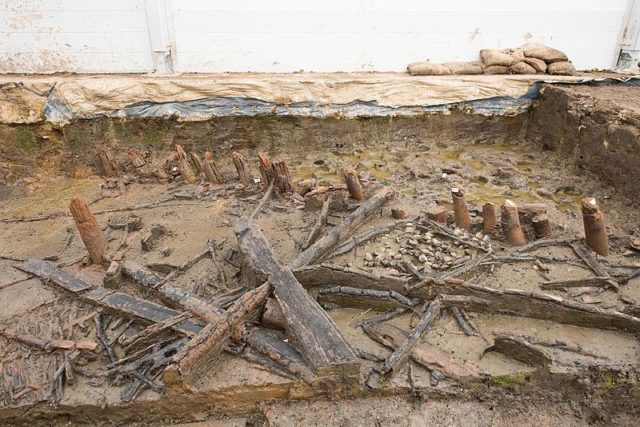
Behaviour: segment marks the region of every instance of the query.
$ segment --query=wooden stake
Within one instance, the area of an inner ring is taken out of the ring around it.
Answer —
[[[526,239],[521,228],[518,213],[518,207],[512,200],[505,200],[501,207],[501,226],[507,242],[514,246],[520,246],[526,244]]]
[[[547,214],[542,213],[535,215],[532,219],[532,224],[537,238],[541,238],[551,236],[552,234],[551,225],[550,227],[549,219]]]
[[[272,164],[276,187],[280,193],[288,193],[293,191],[293,186],[291,182],[290,175],[288,168],[284,160],[274,160]]]
[[[195,152],[190,152],[189,155],[191,161],[196,169],[196,172],[199,174],[204,172],[203,166],[202,162],[199,157]]]
[[[468,209],[465,198],[465,190],[463,186],[458,183],[454,183],[451,189],[453,203],[456,227],[463,229],[468,230],[470,229],[470,217]]]
[[[233,152],[232,157],[234,165],[237,171],[240,183],[246,187],[249,187],[251,184],[251,182],[249,170],[243,155],[237,152]]]
[[[225,181],[223,176],[214,160],[213,156],[211,152],[207,151],[204,156],[203,170],[208,182],[223,184]]]
[[[106,176],[116,176],[118,168],[116,163],[110,151],[106,149],[101,149],[99,155],[100,160]]]
[[[497,211],[496,206],[492,203],[486,203],[483,207],[482,213],[483,219],[483,234],[490,234],[496,228],[497,222]]]
[[[447,209],[443,206],[436,206],[429,209],[427,213],[428,218],[438,223],[447,225],[447,220],[448,214]]]
[[[196,177],[187,159],[187,155],[183,149],[180,145],[176,144],[176,150],[178,158],[178,169],[186,183],[196,183]]]
[[[348,191],[353,200],[360,201],[364,200],[363,188],[356,171],[352,166],[348,166],[344,168],[343,172]]]
[[[91,261],[96,264],[102,264],[108,261],[109,246],[99,225],[95,217],[89,209],[86,203],[82,200],[78,198],[73,198],[70,203],[70,210],[78,230],[90,257]]]
[[[608,256],[609,254],[608,236],[607,235],[606,226],[603,213],[600,210],[596,201],[594,198],[584,198],[582,201],[582,211],[585,234],[585,239],[588,246],[598,254],[604,256]]]
[[[259,161],[259,167],[262,179],[262,185],[264,189],[268,188],[271,183],[275,178],[275,172],[273,168],[273,163],[270,159],[269,156],[264,153],[259,153],[257,157]]]

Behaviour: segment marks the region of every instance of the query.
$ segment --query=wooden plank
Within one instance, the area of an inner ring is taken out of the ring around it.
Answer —
[[[181,314],[182,312],[168,308],[160,304],[119,292],[115,292],[102,288],[96,288],[82,295],[83,299],[94,304],[102,306],[112,310],[127,317],[132,317],[155,323],[161,323]],[[189,320],[185,320],[173,326],[172,329],[188,335],[193,335],[201,332],[202,326]]]
[[[31,259],[17,266],[17,268],[23,271],[34,275],[40,278],[51,282],[65,290],[76,294],[92,288],[93,286],[90,284],[65,271],[58,268],[54,262],[38,259]]]
[[[247,274],[252,276],[254,281],[267,281],[273,285],[275,297],[279,304],[285,319],[287,333],[296,343],[298,348],[307,362],[313,369],[328,368],[332,370],[331,366],[350,365],[346,370],[352,368],[359,371],[359,365],[353,350],[332,320],[296,279],[291,270],[280,263],[266,238],[255,222],[247,218],[241,218],[235,222],[234,230],[239,242],[240,250],[243,255],[243,262]]]
[[[593,306],[546,293],[525,291],[514,289],[498,289],[454,279],[428,279],[420,284],[422,286],[411,292],[411,296],[417,297],[430,298],[441,295],[444,306],[458,306],[468,310],[520,316],[552,321],[584,327],[631,332],[640,332],[640,318],[628,315],[615,310],[606,310]]]

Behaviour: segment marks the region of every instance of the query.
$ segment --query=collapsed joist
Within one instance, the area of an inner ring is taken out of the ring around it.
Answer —
[[[354,352],[333,321],[313,298],[307,292],[297,280],[289,268],[283,265],[277,258],[273,249],[260,229],[254,221],[241,217],[234,226],[243,260],[243,270],[252,281],[253,285],[268,282],[273,288],[274,295],[279,304],[285,319],[285,325],[288,336],[293,339],[305,360],[315,371],[330,374],[338,373],[352,378],[359,375],[359,366]]]
[[[545,293],[508,289],[504,290],[471,283],[456,279],[427,279],[422,285],[409,294],[414,297],[432,298],[438,295],[442,298],[442,304],[446,307],[457,306],[469,311],[484,312],[519,316],[553,321],[561,323],[585,327],[628,332],[640,332],[640,318],[628,315],[615,310],[606,310],[587,304]]]
[[[430,370],[437,370],[441,372],[446,376],[461,381],[480,378],[483,373],[481,369],[469,362],[459,362],[443,351],[434,346],[424,343],[418,343],[409,353],[412,360]],[[363,326],[364,332],[372,339],[380,344],[395,350],[402,346],[409,334],[393,325],[385,323],[378,323]]]
[[[183,289],[165,281],[165,279],[154,272],[129,260],[125,260],[122,264],[122,272],[127,276],[131,277],[134,281],[147,288],[160,294],[163,298],[187,311],[208,322],[216,320],[222,314],[222,310],[215,306],[187,292]]]
[[[294,269],[316,263],[329,254],[332,249],[351,234],[367,219],[374,213],[392,199],[395,195],[395,190],[390,187],[384,187],[369,199],[363,203],[340,224],[331,229],[327,234],[302,252],[289,266]]]
[[[382,366],[378,368],[378,372],[383,375],[392,375],[400,370],[411,355],[423,334],[429,326],[439,314],[441,306],[440,298],[438,297],[431,302],[422,314],[418,323],[404,340],[384,362]]]
[[[252,317],[257,317],[258,310],[263,306],[270,291],[270,284],[265,284],[260,287],[245,294],[235,302],[230,309],[212,321],[203,329],[176,354],[171,365],[164,371],[163,378],[168,385],[176,385],[180,384],[193,385],[209,371],[222,352],[229,339],[237,328],[242,325]]]

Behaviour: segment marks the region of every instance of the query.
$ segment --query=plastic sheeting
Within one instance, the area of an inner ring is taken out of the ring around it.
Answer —
[[[44,120],[58,124],[64,124],[77,119],[91,119],[99,117],[170,118],[186,121],[206,120],[212,117],[241,115],[246,116],[268,115],[326,117],[356,117],[414,115],[459,109],[478,114],[491,115],[517,114],[527,108],[536,97],[543,82],[576,83],[592,83],[612,81],[601,77],[583,76],[570,77],[541,75],[443,76],[414,77],[398,73],[346,73],[324,74],[301,73],[297,74],[231,74],[159,77],[151,76],[110,76],[76,77],[72,76],[26,77],[14,80],[0,79],[0,121],[7,123],[33,123]],[[628,84],[635,84],[638,80],[627,78]]]

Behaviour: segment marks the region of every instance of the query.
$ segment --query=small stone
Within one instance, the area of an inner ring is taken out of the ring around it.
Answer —
[[[468,249],[464,249],[464,255],[471,255],[471,251]]]
[[[479,232],[475,234],[475,237],[478,239],[482,239],[483,237],[483,233],[481,232]]]
[[[370,253],[366,253],[365,256],[365,260],[368,261],[373,261],[373,255]]]
[[[163,256],[167,257],[171,255],[173,251],[173,249],[169,247],[166,247],[162,249],[161,252]]]
[[[447,263],[452,263],[454,259],[450,256],[444,256],[443,259],[444,262]]]
[[[428,261],[428,259],[426,255],[423,254],[419,256],[418,259],[420,262],[424,263]]]
[[[461,236],[463,235],[463,231],[459,228],[455,228],[453,232],[453,235],[456,236]]]
[[[489,235],[485,235],[483,238],[483,241],[486,242],[487,242],[491,241],[491,237]]]
[[[433,238],[431,242],[432,245],[435,246],[439,246],[443,243],[442,242],[435,238]]]
[[[412,246],[416,246],[418,245],[418,241],[414,239],[411,239],[407,242]]]
[[[432,264],[435,262],[435,258],[432,256],[428,257],[427,256],[427,261]]]
[[[451,250],[450,255],[451,257],[456,258],[458,257],[458,254],[456,252],[452,251]]]
[[[397,254],[393,257],[397,260],[402,260],[402,258],[403,258],[401,254]]]
[[[405,229],[405,233],[410,234],[414,234],[415,232],[415,227],[409,226],[408,225]]]
[[[424,254],[428,254],[430,251],[425,247],[421,247],[420,250],[421,253]]]

